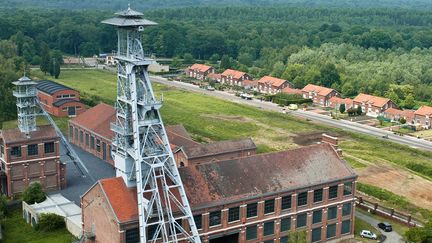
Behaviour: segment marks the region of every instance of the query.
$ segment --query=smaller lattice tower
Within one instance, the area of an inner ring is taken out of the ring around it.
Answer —
[[[24,76],[19,79],[13,83],[16,87],[15,91],[13,91],[13,95],[17,98],[16,106],[17,104],[18,122],[18,127],[22,133],[29,135],[29,133],[36,130],[36,119],[38,112],[39,108],[37,102],[37,92],[35,87],[36,83],[29,78]]]

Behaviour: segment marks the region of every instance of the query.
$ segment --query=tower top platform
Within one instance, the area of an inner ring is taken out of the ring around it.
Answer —
[[[120,27],[127,27],[146,26],[151,26],[156,25],[158,24],[154,22],[143,18],[142,17],[144,14],[140,12],[134,10],[130,8],[130,6],[129,5],[128,9],[115,13],[116,17],[105,20],[102,21],[102,23]]]

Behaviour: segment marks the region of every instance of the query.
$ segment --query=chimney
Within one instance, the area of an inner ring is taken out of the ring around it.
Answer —
[[[338,138],[336,137],[331,136],[324,133],[323,135],[322,133],[322,143],[325,143],[330,144],[340,157],[342,157],[342,150],[338,148]]]

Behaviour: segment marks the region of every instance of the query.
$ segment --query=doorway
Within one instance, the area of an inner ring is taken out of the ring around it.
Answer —
[[[210,239],[210,243],[238,243],[239,241],[239,233],[235,233],[227,235],[226,235],[212,239]]]

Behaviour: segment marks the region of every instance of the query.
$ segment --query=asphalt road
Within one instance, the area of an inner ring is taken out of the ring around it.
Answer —
[[[360,212],[358,211],[356,211],[356,217],[360,218],[374,227],[382,234],[386,236],[386,240],[383,242],[396,243],[401,243],[405,242],[403,239],[397,232],[393,231],[389,232],[385,232],[377,227],[379,221],[368,215]]]
[[[414,148],[432,151],[432,142],[427,141],[409,136],[401,136],[393,134],[392,132],[346,120],[337,120],[333,119],[329,116],[323,115],[301,110],[289,111],[289,114],[307,119],[327,125],[339,128],[345,130],[365,134],[376,137],[383,140],[390,141],[409,146]],[[191,84],[174,81],[168,81],[167,79],[157,76],[150,76],[152,81],[166,85],[184,89],[216,97],[238,103],[244,104],[271,111],[281,112],[281,107],[273,103],[257,100],[245,100],[232,94],[221,91],[210,91],[203,89]]]

